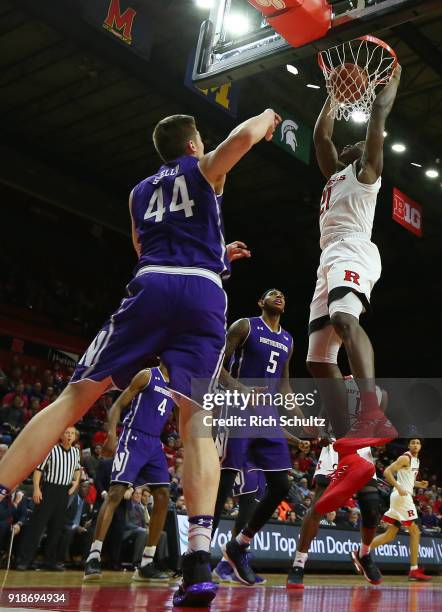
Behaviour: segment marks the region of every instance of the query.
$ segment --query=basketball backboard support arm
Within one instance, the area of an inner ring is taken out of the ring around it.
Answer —
[[[352,39],[425,16],[442,10],[442,0],[380,0],[375,5],[365,6],[365,2],[358,2],[356,8],[333,16],[331,27],[326,36],[297,48],[292,47],[267,24],[240,38],[228,40],[226,33],[226,19],[230,6],[230,0],[215,0],[208,19],[202,23],[197,46],[193,74],[193,82],[201,87],[216,86],[229,81],[238,80],[280,65],[291,62]]]

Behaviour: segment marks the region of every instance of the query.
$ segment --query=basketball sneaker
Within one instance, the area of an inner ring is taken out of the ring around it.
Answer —
[[[286,582],[287,589],[304,589],[304,568],[300,566],[292,566],[288,574],[287,579],[287,584]]]
[[[250,556],[246,546],[240,544],[235,540],[230,540],[222,549],[225,559],[230,564],[238,580],[244,584],[251,585],[255,584],[256,580],[256,576],[253,570],[250,566]]]
[[[101,579],[102,575],[101,570],[101,564],[100,559],[95,557],[85,562],[85,564],[83,580],[97,580]]]
[[[169,576],[163,572],[156,566],[154,561],[143,566],[136,568],[132,577],[133,581],[161,582],[169,581]]]
[[[382,582],[382,576],[380,571],[373,560],[370,553],[361,557],[359,552],[361,551],[357,550],[351,552],[351,558],[354,565],[358,573],[363,574],[366,579],[370,584],[377,585]]]
[[[254,585],[263,585],[267,583],[267,579],[255,573],[255,581]],[[243,583],[237,578],[229,564],[229,568],[231,572],[230,577],[227,581],[239,583]],[[250,565],[253,557],[252,553],[248,550],[246,552],[248,565],[249,564]]]
[[[418,568],[414,570],[410,570],[410,571],[408,575],[408,580],[411,581],[428,581],[432,580],[432,577],[425,574],[424,569],[420,567],[418,567]]]
[[[230,582],[233,577],[233,571],[231,566],[226,560],[222,559],[214,569],[212,573],[220,582]]]
[[[347,455],[340,459],[336,470],[332,473],[330,483],[324,493],[315,504],[315,510],[322,515],[335,510],[343,505],[352,495],[366,484],[373,476],[375,472],[375,467],[373,463],[364,459],[359,454],[355,454]]]
[[[186,553],[182,556],[182,565],[183,579],[178,589],[173,596],[173,605],[185,607],[207,607],[215,597],[218,589],[218,585],[212,581],[210,565],[210,553],[205,551],[194,551],[196,552]]]

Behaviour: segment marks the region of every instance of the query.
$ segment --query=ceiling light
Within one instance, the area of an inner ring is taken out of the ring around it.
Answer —
[[[421,168],[422,166],[423,165],[413,162],[411,162],[411,166],[412,164],[413,166]]]
[[[250,30],[251,26],[250,22],[244,14],[238,13],[233,13],[228,16],[226,21],[227,25],[227,29],[229,33],[235,36],[240,36],[246,34]]]
[[[363,111],[356,110],[352,112],[351,119],[356,123],[365,123],[368,119],[368,114],[363,112]]]
[[[214,3],[214,0],[196,0],[196,4],[198,8],[205,9],[211,9]]]
[[[385,132],[384,130],[383,135],[384,138],[388,136],[388,132],[386,130]]]
[[[320,86],[314,84],[310,84],[310,83],[306,85],[306,87],[314,89],[320,89]]]
[[[400,143],[396,143],[392,145],[392,150],[398,153],[403,153],[406,149],[405,145],[404,145]]]
[[[292,74],[294,75],[298,75],[299,73],[298,69],[294,66],[290,64],[287,64],[286,67],[287,71]]]
[[[439,172],[437,170],[433,169],[427,169],[425,173],[427,177],[432,178],[436,178],[439,176]]]

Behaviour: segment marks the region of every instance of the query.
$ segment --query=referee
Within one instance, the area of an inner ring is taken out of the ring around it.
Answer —
[[[33,499],[35,503],[35,509],[29,521],[16,569],[20,571],[26,571],[30,568],[45,529],[47,527],[47,539],[44,556],[44,568],[53,571],[60,571],[64,569],[63,565],[57,563],[57,547],[65,520],[68,498],[78,486],[81,472],[80,465],[80,454],[78,448],[72,446],[76,439],[78,433],[74,427],[69,427],[64,432],[59,442],[50,452],[46,458],[35,470],[33,476]],[[45,479],[40,487],[43,474]]]

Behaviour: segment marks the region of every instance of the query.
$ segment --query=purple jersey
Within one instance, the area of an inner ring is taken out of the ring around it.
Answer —
[[[161,166],[156,174],[145,179],[134,188],[132,195],[132,214],[141,249],[138,269],[147,266],[160,266],[202,268],[216,273],[225,278],[231,273],[225,247],[223,222],[221,212],[221,197],[217,195],[200,171],[198,159],[192,156],[183,156],[175,160]]]
[[[146,387],[134,398],[123,420],[124,429],[137,430],[153,436],[160,436],[174,404],[168,386],[159,368],[151,368],[151,380]]]
[[[261,317],[252,317],[247,319],[249,323],[249,332],[245,342],[236,350],[230,371],[235,378],[250,379],[270,379],[276,382],[281,378],[286,363],[289,358],[293,345],[293,337],[281,327],[276,333],[270,329]],[[269,391],[278,391],[270,383],[268,387]]]

